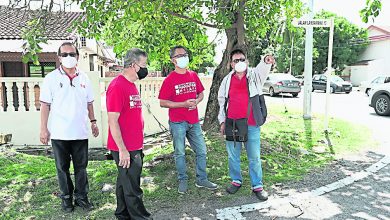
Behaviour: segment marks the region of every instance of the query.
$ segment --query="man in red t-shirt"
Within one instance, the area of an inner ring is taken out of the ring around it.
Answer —
[[[186,193],[188,189],[188,179],[185,156],[185,138],[187,138],[192,148],[196,154],[196,186],[211,189],[217,189],[217,185],[208,180],[206,170],[206,146],[199,121],[197,105],[203,100],[204,94],[203,95],[204,88],[196,72],[191,71],[187,69],[189,62],[188,52],[186,48],[182,46],[175,46],[170,51],[171,62],[175,65],[175,70],[170,73],[163,83],[159,94],[160,104],[161,107],[169,108],[169,124],[171,133],[173,137],[174,153],[175,162],[179,181],[178,192],[182,194]]]
[[[147,61],[147,54],[140,49],[134,48],[127,52],[125,57],[123,74],[121,74],[112,80],[106,92],[106,103],[108,115],[109,130],[107,148],[111,151],[118,168],[118,174],[116,186],[117,207],[114,215],[119,219],[151,219],[150,214],[144,206],[142,198],[144,193],[140,187],[140,179],[143,163],[143,135],[144,123],[142,113],[142,104],[139,92],[134,82],[139,79],[140,80],[146,77],[148,73],[146,65]]]
[[[260,127],[265,121],[266,113],[260,103],[263,95],[262,88],[272,66],[275,62],[273,56],[269,55],[265,56],[255,68],[251,69],[248,68],[248,60],[243,50],[239,49],[235,49],[230,54],[230,63],[233,70],[222,80],[218,94],[218,98],[220,110],[218,117],[221,127],[221,134],[223,135],[225,131],[226,118],[235,120],[247,118],[248,134],[248,138],[246,142],[226,141],[226,147],[228,154],[229,174],[231,179],[231,183],[226,190],[229,194],[234,194],[239,190],[243,182],[241,171],[241,162],[240,157],[242,144],[244,144],[249,162],[249,175],[253,192],[258,199],[264,201],[268,199],[268,193],[263,189],[262,174],[262,169],[260,155]]]

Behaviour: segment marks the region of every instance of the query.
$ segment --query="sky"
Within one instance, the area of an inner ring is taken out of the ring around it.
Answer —
[[[317,12],[322,9],[336,13],[338,16],[342,16],[346,18],[351,22],[361,27],[366,27],[373,23],[369,21],[369,24],[362,23],[359,13],[360,10],[364,8],[366,0],[314,0],[314,11]],[[375,24],[378,25],[390,26],[390,0],[382,0],[382,9],[380,14],[375,20]]]

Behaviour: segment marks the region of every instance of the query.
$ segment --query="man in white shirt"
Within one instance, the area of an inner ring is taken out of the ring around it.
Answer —
[[[75,198],[75,205],[81,207],[85,210],[89,210],[93,209],[93,205],[89,201],[87,196],[89,188],[87,174],[86,170],[88,162],[88,117],[91,123],[91,128],[93,136],[97,137],[99,132],[94,115],[93,104],[94,98],[90,82],[86,74],[80,71],[77,67],[79,53],[76,47],[70,42],[65,42],[58,48],[58,56],[61,63],[60,67],[48,74],[45,78],[40,91],[41,113],[41,124],[40,139],[43,144],[47,145],[50,139],[52,145],[56,164],[58,181],[61,192],[60,196],[62,200],[61,207],[66,212],[71,212],[74,210],[73,199],[73,194]],[[73,185],[69,171],[71,159],[73,163],[75,177],[75,186]]]

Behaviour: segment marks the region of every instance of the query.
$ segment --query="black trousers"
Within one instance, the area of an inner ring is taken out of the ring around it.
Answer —
[[[88,139],[84,140],[51,140],[54,154],[58,180],[59,186],[62,193],[60,196],[62,198],[72,198],[74,193],[75,198],[86,198],[88,193],[89,189],[87,174],[86,170],[88,162]],[[71,159],[73,162],[75,181],[75,188],[74,186],[69,171]]]
[[[136,151],[130,151],[130,168],[125,168],[118,166],[119,160],[119,152],[112,151],[112,155],[116,163],[118,170],[118,174],[116,186],[117,208],[115,212],[115,216],[119,219],[129,219],[133,220],[144,219],[152,219],[150,213],[146,209],[143,202],[143,192],[140,186],[140,181],[143,163],[143,154],[141,149]]]

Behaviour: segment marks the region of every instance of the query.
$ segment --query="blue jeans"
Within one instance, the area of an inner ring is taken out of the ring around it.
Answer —
[[[174,150],[174,155],[176,167],[178,174],[178,180],[187,180],[188,178],[186,165],[185,150],[185,138],[187,138],[193,151],[196,153],[196,176],[197,180],[201,181],[207,179],[206,168],[206,146],[204,138],[202,132],[201,127],[199,123],[194,124],[190,124],[187,122],[169,122],[171,134],[172,134]]]
[[[252,189],[263,188],[262,177],[262,169],[260,155],[260,126],[248,126],[248,141],[244,143],[246,150],[249,163],[249,174],[250,176]],[[226,146],[228,154],[229,174],[233,182],[237,183],[241,185],[242,183],[242,179],[240,163],[240,158],[242,142],[237,142],[235,147],[233,141],[226,141]]]

